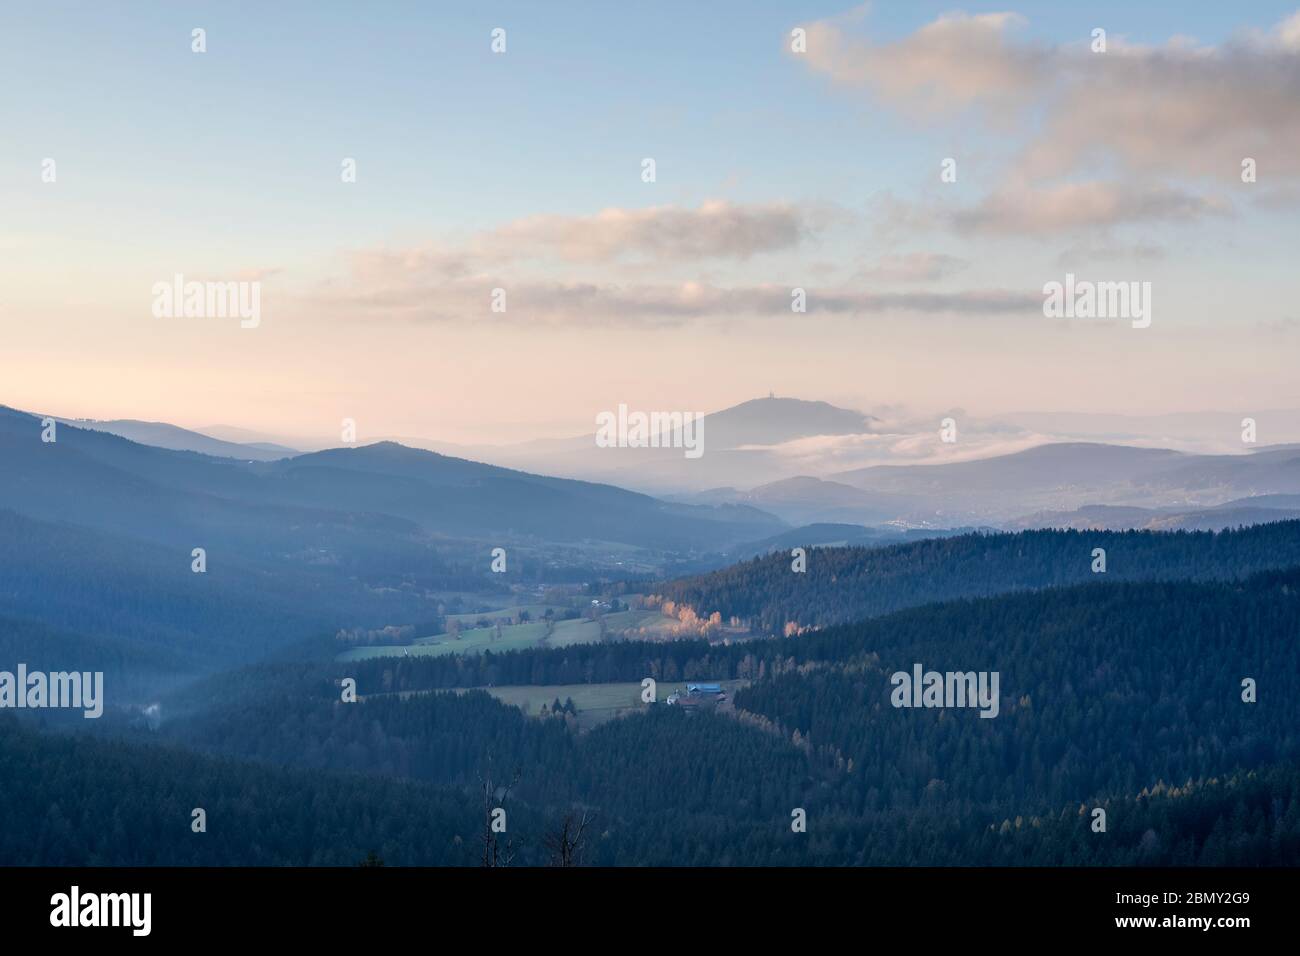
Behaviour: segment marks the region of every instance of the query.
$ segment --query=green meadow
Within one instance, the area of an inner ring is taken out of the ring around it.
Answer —
[[[481,653],[486,650],[498,652],[539,647],[558,647],[597,642],[600,638],[600,624],[595,620],[577,619],[556,622],[548,638],[546,622],[535,620],[518,624],[502,624],[498,632],[497,626],[481,627],[468,626],[480,619],[517,619],[519,610],[527,610],[535,617],[544,612],[547,606],[537,605],[477,614],[449,616],[463,625],[458,636],[449,632],[418,638],[405,645],[378,645],[352,648],[337,655],[336,660],[348,661],[387,657]],[[656,611],[631,610],[603,615],[608,637],[616,637],[633,628],[649,627],[657,632],[670,623]]]

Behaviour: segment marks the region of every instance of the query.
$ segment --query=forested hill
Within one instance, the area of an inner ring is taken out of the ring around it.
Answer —
[[[455,658],[388,659],[347,665],[367,699],[344,707],[330,678],[280,669],[265,683],[248,674],[244,696],[217,695],[209,712],[164,725],[159,735],[187,745],[274,764],[402,777],[450,787],[470,786],[487,758],[521,771],[520,798],[549,820],[574,804],[599,812],[603,834],[591,862],[682,863],[977,864],[1064,860],[1091,862],[1221,862],[1240,858],[1238,838],[1265,841],[1265,858],[1277,860],[1297,843],[1296,768],[1300,755],[1300,570],[1262,573],[1242,582],[1111,582],[931,605],[797,637],[712,647],[705,642],[621,643]],[[669,678],[675,674],[705,678],[745,677],[753,683],[736,694],[737,718],[660,708],[573,735],[558,718],[533,719],[480,693],[383,695],[429,684]],[[916,665],[940,671],[998,672],[998,716],[984,719],[976,710],[891,707],[890,673]],[[1105,841],[1090,831],[1081,807],[1109,807],[1111,831]],[[1222,789],[1225,780],[1287,767],[1272,785]],[[807,809],[808,841],[792,840],[788,818],[792,807]],[[1243,701],[1241,680],[1257,680],[1257,702]],[[1161,793],[1159,808],[1140,796],[1146,790]]]
[[[189,753],[181,749],[34,732],[6,712],[0,715],[0,780],[5,781],[5,799],[0,802],[0,863],[11,866],[203,866],[356,865],[373,852],[388,862],[431,865],[473,864],[475,850],[472,840],[478,821],[468,795],[400,781],[284,770]],[[192,811],[198,807],[206,811],[206,832],[194,833]]]
[[[659,865],[889,864],[904,865],[1293,865],[1300,850],[1300,770],[1293,764],[1240,773],[1189,787],[1113,798],[1106,803],[1111,829],[1104,835],[1093,834],[1074,804],[1040,817],[1009,817],[1004,824],[975,813],[955,815],[942,802],[903,812],[875,809],[859,814],[812,808],[808,833],[791,834],[784,780],[765,783],[767,802],[738,804],[732,794],[697,786],[700,780],[737,786],[727,774],[712,774],[709,731],[730,729],[720,720],[668,720],[627,727],[645,739],[603,741],[600,750],[643,742],[669,725],[671,730],[648,764],[624,749],[631,775],[620,785],[642,801],[626,822],[600,818],[584,861],[598,864]],[[468,793],[408,781],[283,769],[152,746],[38,734],[7,715],[0,717],[0,768],[10,798],[0,802],[0,860],[9,865],[356,865],[374,853],[388,865],[475,865],[480,821]],[[518,801],[510,811],[511,828],[522,834],[521,863],[547,863],[544,839],[559,817]],[[669,789],[693,803],[690,812],[647,812]],[[207,832],[191,831],[192,809],[207,810]],[[684,741],[691,746],[686,759],[667,750]]]
[[[472,687],[633,682],[648,676],[667,681],[769,678],[785,670],[859,665],[865,656],[891,648],[896,652],[960,657],[994,636],[1018,642],[1019,651],[1055,666],[1076,646],[1081,655],[1099,635],[1113,635],[1117,628],[1132,641],[1142,640],[1152,655],[1183,656],[1207,641],[1218,658],[1235,644],[1234,668],[1270,641],[1283,673],[1295,672],[1300,693],[1300,654],[1295,653],[1300,627],[1300,568],[1258,574],[1241,582],[1091,582],[1086,585],[932,604],[788,638],[717,644],[702,640],[622,641],[466,655],[394,657],[339,663],[248,668],[230,679],[211,680],[202,694],[209,706],[243,707],[243,697],[292,686],[295,693],[334,697],[333,679],[355,677],[361,694]],[[164,707],[183,709],[169,699]]]
[[[1287,521],[1218,532],[1190,532],[1035,530],[1009,534],[974,534],[915,542],[883,548],[824,548],[807,550],[805,572],[797,573],[790,553],[771,554],[710,573],[669,582],[659,589],[664,598],[694,609],[702,618],[719,611],[725,620],[738,616],[758,633],[777,635],[787,632],[791,623],[805,629],[867,618],[932,602],[1095,581],[1186,580],[1223,580],[1240,578],[1259,571],[1300,566],[1300,521]],[[1093,572],[1094,548],[1105,550],[1106,573]]]
[[[938,801],[994,813],[1037,811],[1096,796],[1136,792],[1161,780],[1173,784],[1300,757],[1300,570],[1261,573],[1243,582],[1165,582],[1096,584],[931,605],[792,638],[715,647],[702,641],[578,646],[554,650],[482,655],[473,666],[446,658],[367,662],[353,670],[360,690],[407,690],[455,682],[558,683],[603,680],[742,678],[754,682],[736,695],[736,707],[761,716],[835,767],[849,805],[909,806]],[[891,706],[889,676],[917,664],[940,671],[996,671],[1001,675],[998,717],[985,720],[972,711],[897,709]],[[286,760],[308,744],[295,736],[277,747],[275,727],[309,725],[291,711],[278,718],[234,700],[208,735],[221,748],[247,740],[248,752]],[[1242,679],[1257,681],[1258,703],[1242,701]],[[356,727],[357,745],[374,746],[373,726]],[[204,739],[205,731],[187,725],[178,730],[189,739]]]

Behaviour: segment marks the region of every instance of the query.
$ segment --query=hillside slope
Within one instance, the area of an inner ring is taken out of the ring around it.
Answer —
[[[775,553],[711,573],[670,582],[660,588],[661,595],[706,617],[713,612],[747,621],[759,633],[782,634],[787,625],[817,627],[865,618],[935,601],[1095,581],[1188,580],[1234,579],[1261,570],[1300,566],[1300,521],[1287,521],[1219,532],[1130,532],[1037,530],[1003,534],[968,534],[876,548],[826,548],[808,552],[806,573],[794,573],[790,553]],[[1093,573],[1093,550],[1099,548],[1106,552],[1106,573]]]

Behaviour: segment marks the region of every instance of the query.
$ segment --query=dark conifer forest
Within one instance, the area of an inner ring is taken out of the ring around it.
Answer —
[[[599,815],[588,862],[615,864],[1202,864],[1286,862],[1300,839],[1296,768],[1300,752],[1300,675],[1295,642],[1300,626],[1300,571],[1265,571],[1235,581],[1103,581],[929,604],[794,636],[714,645],[698,640],[574,645],[566,648],[357,662],[271,662],[225,674],[163,699],[161,727],[114,717],[88,738],[9,719],[2,724],[5,777],[16,782],[4,847],[10,861],[234,863],[250,847],[246,862],[342,863],[374,849],[389,863],[473,863],[474,792],[485,772],[518,774],[511,811],[522,840],[518,861],[546,862],[540,842],[551,822],[578,806]],[[730,713],[688,712],[661,704],[578,732],[563,705],[552,717],[530,716],[475,687],[641,680],[743,680]],[[910,710],[891,707],[889,675],[918,663],[939,670],[998,671],[1000,713],[985,720],[974,710]],[[187,833],[188,803],[206,808],[214,841],[139,840],[142,822],[157,812]],[[1106,808],[1111,826],[1104,841],[1088,827],[1092,808]],[[338,684],[345,676],[357,680],[358,702],[342,703]],[[795,808],[813,821],[804,840],[789,827]],[[1245,678],[1257,681],[1258,702],[1242,702]],[[356,832],[342,822],[354,814],[368,823]]]

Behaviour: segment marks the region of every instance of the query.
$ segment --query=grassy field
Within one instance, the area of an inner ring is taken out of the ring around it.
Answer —
[[[447,633],[418,638],[407,645],[385,645],[358,647],[340,653],[336,659],[346,661],[385,657],[480,653],[487,649],[497,652],[536,647],[563,647],[575,644],[592,643],[600,640],[600,626],[596,621],[577,619],[557,622],[550,637],[546,639],[546,624],[538,621],[501,626],[499,640],[495,627],[476,628],[463,626],[459,638]],[[645,628],[657,630],[670,623],[655,611],[631,610],[604,615],[603,619],[610,635],[618,635],[630,629]],[[511,608],[482,615],[456,615],[463,625],[470,624],[482,617],[515,617],[521,608]],[[543,614],[546,606],[527,606],[533,616]]]
[[[447,615],[447,620],[456,620],[463,625],[472,627],[478,620],[485,619],[493,621],[500,619],[510,619],[515,617],[522,611],[527,611],[534,620],[542,618],[548,608],[559,614],[563,609],[558,606],[542,604],[532,604],[530,605],[513,606],[477,613],[467,613]]]
[[[528,716],[539,717],[543,706],[551,707],[558,698],[561,705],[571,698],[576,709],[579,729],[586,730],[626,713],[645,709],[649,706],[641,701],[642,686],[639,681],[583,684],[510,686],[429,691],[393,692],[402,699],[429,693],[465,693],[471,690],[483,690],[505,704],[518,707]],[[661,704],[674,692],[684,694],[686,690],[686,681],[658,682],[655,695]],[[749,684],[748,680],[734,679],[718,681],[731,699],[736,690]],[[381,693],[373,696],[382,697],[391,695]]]

